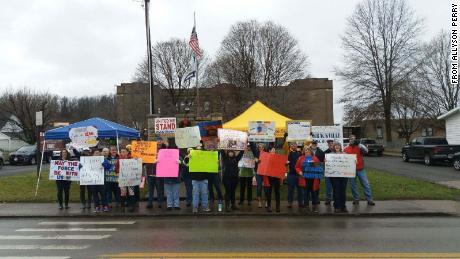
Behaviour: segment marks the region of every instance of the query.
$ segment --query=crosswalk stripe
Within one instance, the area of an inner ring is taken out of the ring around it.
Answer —
[[[109,238],[112,235],[57,235],[53,236],[37,235],[0,235],[0,240],[37,240],[41,239],[52,240],[96,240]]]
[[[86,249],[90,247],[90,245],[40,245],[0,245],[0,250],[77,250]]]
[[[60,231],[67,232],[65,231],[74,232],[111,232],[119,230],[116,228],[22,228],[15,231],[20,232],[62,232]]]
[[[89,221],[73,222],[59,221],[56,221],[52,222],[40,222],[37,224],[42,225],[131,225],[135,223],[135,221],[107,221],[95,222]]]
[[[3,257],[0,257],[0,259],[67,259],[72,258],[69,256],[7,256]]]

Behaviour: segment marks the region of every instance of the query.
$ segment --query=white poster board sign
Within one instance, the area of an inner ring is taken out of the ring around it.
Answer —
[[[80,185],[104,185],[104,169],[102,165],[104,161],[104,156],[81,156],[80,159],[81,168],[80,169]]]
[[[243,156],[239,162],[238,165],[238,167],[243,168],[255,168],[255,162],[254,158],[246,157]]]
[[[318,142],[318,147],[324,151],[328,149],[327,140],[332,140],[341,143],[341,144],[343,148],[343,130],[342,126],[312,126],[312,138]]]
[[[200,135],[200,131],[198,126],[193,126],[195,127],[178,128],[176,129],[175,134],[175,141],[178,148],[183,148],[196,147],[200,145],[201,136]]]
[[[325,155],[325,177],[337,177],[354,178],[356,175],[356,155],[352,154],[335,154],[329,153]]]
[[[288,142],[305,141],[311,138],[311,121],[287,121],[286,124],[288,134],[287,139]]]
[[[155,133],[158,134],[171,134],[175,133],[176,127],[176,119],[175,117],[171,117],[169,118],[155,118],[154,122],[155,126]]]
[[[119,177],[118,181],[119,183],[119,187],[134,186],[138,186],[141,184],[142,178],[142,159],[120,159],[119,162]]]
[[[76,148],[87,148],[96,146],[98,143],[97,137],[98,137],[98,129],[92,126],[86,126],[88,127],[83,127],[71,128],[69,132],[69,137],[71,140],[71,145]]]
[[[50,165],[49,180],[62,180],[75,181],[79,181],[79,163],[78,161],[56,160],[51,160]]]
[[[218,130],[219,144],[219,149],[228,150],[245,150],[245,149],[247,145],[248,136],[246,132],[228,129],[223,129],[219,128]]]
[[[275,140],[275,132],[276,130],[274,121],[250,121],[248,125],[249,141],[254,142],[274,142]]]

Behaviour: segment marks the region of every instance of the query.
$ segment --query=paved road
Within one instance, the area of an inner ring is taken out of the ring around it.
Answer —
[[[275,217],[175,217],[171,218],[139,219],[134,220],[126,219],[101,220],[94,219],[90,221],[73,218],[65,220],[41,219],[13,219],[0,221],[0,256],[42,256],[48,258],[52,256],[62,256],[62,258],[93,258],[99,255],[107,254],[116,255],[122,253],[142,253],[145,257],[154,255],[151,253],[198,252],[215,252],[236,253],[265,252],[272,256],[278,253],[304,253],[302,257],[307,257],[309,253],[382,253],[386,252],[401,253],[457,253],[456,256],[460,257],[460,217],[414,218],[377,218],[329,217],[325,218]]]
[[[5,176],[10,176],[23,174],[32,172],[36,172],[36,165],[16,165],[14,166],[10,165],[6,165],[1,169],[0,170],[0,177]],[[42,168],[42,170],[49,170],[49,164],[44,164]]]
[[[382,157],[365,157],[365,163],[367,167],[383,170],[395,174],[424,180],[441,184],[460,189],[460,172],[455,170],[452,166],[444,164],[438,164],[431,166],[424,165],[422,161],[412,161],[408,163],[402,161],[401,157],[384,156]]]

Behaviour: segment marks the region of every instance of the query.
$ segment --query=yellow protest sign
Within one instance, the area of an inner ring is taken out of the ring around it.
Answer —
[[[209,151],[193,150],[190,152],[189,169],[190,173],[196,172],[213,173],[217,173],[218,171],[218,152],[216,151]]]
[[[157,142],[153,141],[132,141],[131,146],[131,156],[134,158],[141,158],[144,164],[145,163],[156,163],[157,155]]]

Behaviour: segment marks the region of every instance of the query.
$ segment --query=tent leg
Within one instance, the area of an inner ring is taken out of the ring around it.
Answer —
[[[41,176],[42,166],[43,162],[44,152],[46,144],[46,140],[44,139],[42,150],[40,162],[39,172],[37,182],[35,194],[35,197],[37,197],[39,185],[40,180]]]
[[[118,155],[120,153],[119,142],[118,132],[117,131],[116,138],[117,149]]]

